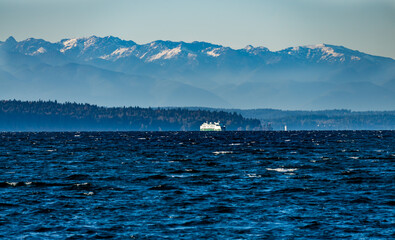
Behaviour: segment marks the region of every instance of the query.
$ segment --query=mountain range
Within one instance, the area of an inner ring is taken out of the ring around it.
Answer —
[[[194,106],[224,108],[269,108],[310,110],[329,109],[376,110],[395,110],[395,60],[367,54],[341,46],[322,44],[287,48],[279,51],[271,51],[264,47],[247,46],[241,50],[205,42],[187,42],[157,41],[145,44],[139,44],[112,36],[104,37],[91,36],[84,38],[64,39],[55,43],[39,39],[30,38],[19,42],[12,37],[0,43],[0,99],[78,101],[107,106],[139,106],[144,107],[183,106]]]

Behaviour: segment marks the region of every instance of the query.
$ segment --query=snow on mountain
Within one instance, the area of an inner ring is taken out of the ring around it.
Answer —
[[[204,42],[194,42],[190,43],[180,42],[164,41],[160,40],[145,44],[137,44],[132,41],[125,41],[113,36],[102,37],[92,36],[90,37],[64,39],[56,43],[52,43],[44,40],[31,38],[18,42],[12,37],[11,37],[1,44],[2,48],[28,55],[33,56],[53,55],[58,57],[65,56],[67,61],[86,62],[94,61],[99,59],[113,62],[122,59],[134,58],[141,59],[142,63],[155,63],[161,65],[181,61],[177,64],[185,65],[190,64],[194,66],[208,64],[220,66],[224,64],[229,65],[240,63],[246,65],[246,67],[262,65],[305,63],[328,64],[349,64],[363,61],[372,63],[383,60],[390,61],[393,59],[376,57],[340,46],[336,46],[327,44],[322,44],[292,47],[273,52],[264,47],[254,47],[249,45],[242,49],[234,49],[222,46]]]
[[[152,56],[148,59],[148,62],[151,62],[162,58],[165,59],[170,59],[174,57],[180,53],[181,52],[181,48],[179,45],[178,47],[171,49],[164,50],[157,54]]]
[[[250,60],[256,62],[259,58],[262,63],[269,64],[276,64],[285,61],[294,61],[309,62],[329,64],[335,64],[355,62],[364,60],[371,61],[375,61],[376,57],[339,46],[323,44],[293,47],[274,52],[264,47],[254,47],[249,45],[242,49],[231,49],[231,48],[204,42],[194,42],[190,43],[165,41],[160,40],[145,44],[139,45],[132,41],[126,41],[112,36],[104,37],[90,36],[92,37],[64,39],[56,43],[51,43],[44,40],[31,38],[18,42],[11,37],[2,44],[16,51],[26,55],[41,55],[47,53],[53,53],[62,54],[71,59],[75,59],[79,61],[89,61],[97,59],[108,61],[116,61],[123,58],[134,57],[138,58],[147,63],[152,63],[160,61],[162,65],[167,61],[174,61],[178,59],[194,59],[197,61],[211,61],[221,56],[221,59],[233,59],[237,58],[242,59],[250,58]]]
[[[3,48],[6,48],[14,52],[18,52],[23,54],[32,56],[46,53],[48,51],[57,51],[53,49],[56,49],[55,44],[48,42],[44,40],[40,39],[29,38],[23,41],[19,42],[17,42],[12,36],[5,41],[2,45]]]
[[[288,48],[280,51],[280,53],[289,55],[297,58],[302,59],[313,61],[318,63],[323,62],[335,63],[336,62],[344,62],[345,60],[344,54],[340,52],[335,51],[335,49],[334,49],[328,45],[322,44],[318,44],[316,45],[312,45]]]
[[[287,54],[295,58],[310,62],[321,63],[330,63],[334,64],[349,63],[353,63],[364,60],[369,61],[377,61],[380,57],[370,55],[354,50],[349,49],[342,46],[338,46],[326,44],[318,44],[316,45],[311,45],[295,47],[287,48],[278,52],[278,53],[283,54]]]
[[[89,37],[64,39],[55,43],[39,39],[30,38],[19,42],[12,37],[0,43],[0,83],[20,82],[19,88],[13,88],[20,96],[24,96],[25,85],[37,81],[47,85],[47,91],[43,91],[41,86],[32,85],[39,96],[53,91],[53,98],[61,91],[59,82],[71,82],[63,96],[68,97],[73,91],[75,85],[81,86],[81,94],[87,94],[87,101],[94,103],[98,98],[92,94],[100,88],[100,94],[109,91],[110,87],[100,87],[101,82],[107,83],[117,94],[117,105],[133,105],[120,99],[127,99],[134,94],[134,100],[155,105],[154,96],[160,96],[160,105],[176,104],[171,94],[189,92],[191,97],[189,103],[198,103],[201,99],[200,94],[208,94],[212,100],[225,102],[239,108],[258,107],[305,109],[309,107],[319,108],[326,106],[342,108],[341,102],[348,102],[350,108],[364,109],[363,105],[359,104],[360,100],[365,98],[377,105],[377,109],[394,109],[395,93],[392,87],[395,77],[395,63],[393,59],[370,55],[340,46],[322,44],[292,47],[277,51],[271,51],[264,47],[256,47],[249,45],[241,49],[235,49],[205,42],[196,41],[191,43],[158,40],[145,44],[137,44],[132,41],[125,41],[113,36],[103,37],[93,36]],[[175,82],[182,85],[177,85],[177,91],[170,87],[164,94],[164,87]],[[12,96],[10,91],[3,90],[8,96]],[[214,101],[212,107],[219,107]],[[333,103],[323,104],[326,100]],[[181,97],[176,100],[183,102]],[[350,88],[344,89],[345,84]]]
[[[45,48],[41,47],[40,48],[36,50],[36,51],[31,54],[33,56],[41,54],[48,52],[47,51]]]
[[[343,53],[335,52],[335,50],[334,49],[323,44],[320,44],[316,45],[308,46],[306,47],[312,50],[317,50],[321,52],[321,55],[320,60],[328,60],[328,58],[330,62],[334,58],[341,62],[344,62],[345,58]]]
[[[207,51],[206,54],[213,57],[217,57],[221,55],[219,52],[220,50],[220,48],[216,48],[214,49],[210,50],[212,51]]]
[[[77,47],[77,45],[78,39],[67,39],[69,40],[62,41],[62,43],[64,47],[61,50],[60,48],[60,52],[64,53],[69,50],[73,48]]]
[[[91,36],[91,37],[64,39],[59,42],[60,47],[59,51],[67,56],[84,60],[91,60],[99,58],[104,59],[113,59],[109,57],[104,57],[110,55],[118,49],[125,48],[129,48],[137,44],[132,41],[125,41],[115,37],[110,36],[102,38],[95,36]],[[117,53],[113,54],[117,56]]]
[[[122,47],[117,49],[113,52],[111,54],[100,56],[99,58],[106,60],[110,60],[113,61],[118,60],[118,59],[127,57],[131,56],[134,51],[136,48],[136,46],[132,46],[134,47],[125,48],[127,47]]]
[[[257,55],[267,53],[265,52],[270,52],[268,48],[262,47],[253,47],[252,45],[248,45],[243,49],[241,49],[248,53],[253,55]]]

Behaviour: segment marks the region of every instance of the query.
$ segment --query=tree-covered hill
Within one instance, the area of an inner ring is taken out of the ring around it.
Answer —
[[[235,112],[247,118],[259,119],[263,125],[263,129],[283,130],[285,125],[289,130],[395,130],[395,111],[354,111],[342,109],[333,110],[308,111],[269,109],[226,109],[204,108],[187,108],[193,110],[200,109],[205,110],[218,111]]]
[[[2,100],[0,103],[0,131],[112,131],[116,130],[123,131],[178,131],[183,130],[190,131],[199,130],[199,126],[206,121],[219,121],[226,126],[228,130],[256,130],[260,129],[260,121],[256,119],[247,119],[236,113],[231,113],[223,111],[198,110],[191,110],[183,108],[164,109],[160,108],[120,107],[100,107],[95,105],[74,103],[58,103],[55,101],[30,101]]]
[[[286,124],[289,130],[395,130],[395,111],[361,111],[339,110],[306,111],[286,111],[271,109],[241,110],[231,110],[242,115],[243,117],[259,119],[265,127],[268,123],[275,130],[282,130]]]

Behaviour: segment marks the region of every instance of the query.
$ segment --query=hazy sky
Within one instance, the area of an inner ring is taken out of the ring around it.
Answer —
[[[395,58],[395,0],[66,0],[0,0],[0,40],[3,41],[12,35],[19,41],[30,37],[41,38],[54,42],[64,38],[81,37],[94,35],[101,36],[113,35],[127,40],[132,40],[140,44],[158,40],[187,41],[206,41],[236,48],[242,48],[249,44],[256,46],[264,46],[273,51],[293,46],[326,43],[344,46],[372,54]]]

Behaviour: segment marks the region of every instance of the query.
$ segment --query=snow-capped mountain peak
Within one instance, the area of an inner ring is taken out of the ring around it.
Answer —
[[[77,45],[78,39],[76,38],[72,39],[68,39],[62,42],[63,46],[62,50],[61,48],[60,51],[60,52],[64,53],[69,50],[75,47],[77,47]]]
[[[187,42],[157,41],[144,44],[138,44],[111,36],[107,37],[92,37],[66,39],[53,43],[40,39],[31,38],[17,42],[12,36],[4,42],[0,42],[0,74],[2,78],[0,92],[4,95],[21,90],[22,97],[31,92],[24,89],[32,89],[32,98],[61,98],[70,101],[74,93],[79,92],[78,98],[89,96],[86,101],[95,103],[98,99],[118,105],[143,104],[162,104],[159,106],[173,106],[179,104],[201,104],[202,99],[209,99],[208,104],[215,104],[220,100],[239,107],[249,107],[259,105],[265,107],[293,106],[295,108],[310,106],[322,106],[326,108],[353,107],[353,102],[363,102],[363,106],[378,106],[383,109],[393,109],[394,98],[395,60],[388,58],[374,56],[340,46],[322,44],[292,47],[277,51],[271,51],[264,47],[256,47],[249,45],[241,49],[235,49],[205,42]],[[194,98],[196,102],[184,103],[186,98]],[[14,91],[8,90],[15,85]],[[366,97],[371,92],[371,98]]]
[[[251,45],[247,45],[245,48],[241,49],[241,50],[246,52],[252,55],[257,55],[262,54],[266,52],[270,52],[268,48],[262,47],[254,47]]]
[[[334,48],[330,45],[324,44],[317,44],[315,45],[310,45],[293,47],[289,48],[279,51],[280,54],[286,54],[293,57],[300,59],[305,59],[303,60],[319,63],[340,63],[345,62],[346,58],[344,53]]]
[[[167,62],[177,61],[181,60],[180,64],[190,64],[195,65],[202,61],[209,63],[213,63],[213,61],[230,62],[236,62],[242,58],[249,61],[260,61],[266,64],[280,64],[285,61],[288,63],[295,62],[308,62],[322,64],[337,64],[357,62],[365,60],[366,61],[374,62],[376,57],[340,46],[325,44],[321,44],[301,46],[287,48],[283,50],[272,52],[268,49],[264,47],[256,47],[249,45],[241,49],[234,49],[205,42],[200,42],[196,41],[191,43],[166,41],[160,40],[145,44],[137,44],[132,41],[127,41],[111,36],[103,37],[91,36],[89,37],[64,39],[56,43],[51,43],[41,39],[30,38],[23,41],[17,42],[13,37],[9,37],[5,42],[1,43],[1,47],[10,49],[26,55],[37,56],[46,55],[67,56],[68,59],[74,59],[78,61],[89,61],[97,59],[101,59],[107,61],[118,61],[116,60],[130,57],[140,59],[144,63],[157,63],[164,64]]]
[[[324,44],[316,44],[318,45],[313,45],[307,46],[307,48],[314,49],[318,49],[322,52],[324,56],[323,57],[327,56],[336,57],[343,57],[344,55],[344,54],[336,52],[335,51],[334,49]]]
[[[84,41],[84,49],[94,46],[95,46],[98,40],[98,37],[94,36],[92,36],[88,38]]]

